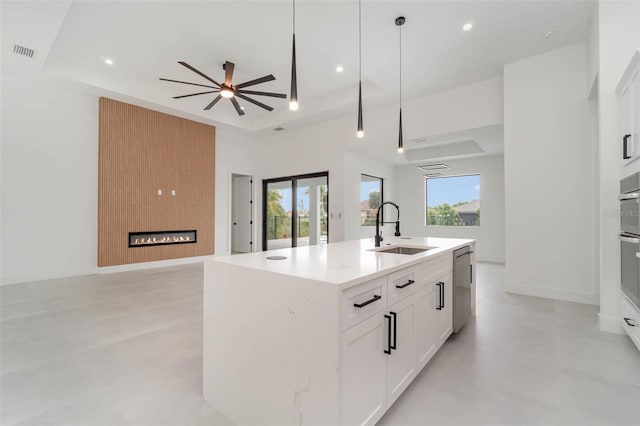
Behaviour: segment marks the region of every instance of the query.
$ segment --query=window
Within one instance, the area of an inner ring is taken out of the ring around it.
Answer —
[[[426,178],[426,226],[480,226],[480,175]]]
[[[376,216],[377,210],[383,201],[383,179],[378,177],[362,174],[361,176],[360,195],[361,217],[361,226],[375,226]],[[381,216],[384,214],[381,211]]]

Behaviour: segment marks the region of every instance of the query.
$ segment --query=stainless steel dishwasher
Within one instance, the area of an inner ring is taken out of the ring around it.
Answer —
[[[453,332],[457,333],[467,321],[471,313],[471,276],[472,272],[471,267],[471,249],[469,245],[453,251]]]

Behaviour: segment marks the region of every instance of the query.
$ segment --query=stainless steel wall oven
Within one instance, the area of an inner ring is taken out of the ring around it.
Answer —
[[[636,173],[625,178],[620,181],[620,194],[618,198],[620,202],[620,222],[621,224],[619,238],[621,246],[621,288],[623,292],[636,306],[640,306],[640,173]]]

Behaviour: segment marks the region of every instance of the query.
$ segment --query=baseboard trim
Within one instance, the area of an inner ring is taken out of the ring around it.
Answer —
[[[505,291],[510,293],[545,298],[586,304],[599,305],[599,299],[595,293],[588,293],[555,289],[557,288],[532,286],[505,282],[504,287]]]
[[[476,256],[476,260],[477,262],[490,263],[501,264],[505,264],[505,258],[486,256]]]
[[[613,333],[622,335],[626,334],[622,326],[621,322],[621,318],[605,315],[598,313],[598,326],[601,331]]]
[[[162,267],[173,266],[202,262],[213,258],[215,256],[212,255],[208,256],[200,256],[184,258],[138,263],[105,267],[98,267],[98,274],[107,274],[112,273],[133,271],[147,269]]]

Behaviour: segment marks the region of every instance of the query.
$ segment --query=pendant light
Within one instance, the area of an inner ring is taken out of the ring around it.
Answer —
[[[361,82],[362,78],[361,76],[362,42],[361,15],[361,0],[358,1],[359,13],[358,17],[359,21],[359,83],[359,88],[358,109],[358,113],[357,130],[356,134],[358,138],[364,137],[363,121],[362,104],[362,93]]]
[[[293,27],[292,50],[292,60],[291,83],[290,100],[289,105],[289,109],[293,111],[298,111],[297,82],[296,58],[295,35],[295,0],[292,0],[293,8]]]
[[[399,97],[400,101],[399,118],[399,133],[398,146],[397,150],[399,154],[404,152],[403,143],[402,117],[402,25],[406,22],[405,18],[401,16],[401,17],[396,18],[395,23],[399,28],[400,39],[399,46],[399,85]]]

